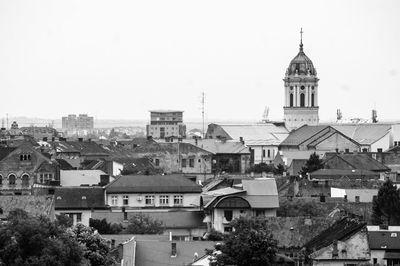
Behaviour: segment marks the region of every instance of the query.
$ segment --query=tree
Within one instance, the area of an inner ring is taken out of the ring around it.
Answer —
[[[61,215],[56,215],[56,220],[58,225],[61,226],[65,227],[66,228],[71,227],[73,224],[73,219],[67,215],[65,214],[59,214]]]
[[[101,234],[118,234],[123,230],[122,225],[118,224],[114,224],[108,223],[106,219],[105,218],[101,220],[99,219],[92,219],[92,217],[89,221],[89,226],[95,229]]]
[[[16,210],[11,212],[7,218],[8,222],[0,225],[0,265],[38,265],[54,266],[71,265],[82,265],[83,259],[83,251],[80,245],[74,238],[70,238],[61,227],[58,227],[56,223],[50,221],[46,216],[32,217],[22,210]]]
[[[152,219],[150,216],[142,214],[135,214],[129,221],[128,225],[126,229],[126,233],[133,234],[160,234],[164,231],[163,226],[163,222],[155,219]]]
[[[67,230],[71,237],[75,238],[83,247],[83,257],[88,260],[90,266],[104,266],[115,265],[116,263],[115,259],[109,254],[110,250],[106,240],[102,238],[99,234],[95,232],[93,228],[86,226],[82,224],[78,224],[68,229]]]
[[[387,180],[378,191],[378,195],[374,198],[373,202],[372,213],[372,224],[382,224],[386,222],[390,225],[400,225],[400,190],[395,186],[391,180]]]
[[[260,218],[241,217],[232,221],[231,224],[234,230],[225,236],[224,242],[220,247],[221,253],[211,260],[213,265],[261,266],[274,264],[274,261],[277,250],[277,241],[272,238],[272,234],[268,229],[266,219]]]
[[[315,153],[311,154],[308,160],[305,165],[306,166],[303,166],[300,172],[300,174],[304,176],[308,173],[310,173],[319,169],[322,169],[323,167],[323,160],[320,159],[318,155],[314,152]]]

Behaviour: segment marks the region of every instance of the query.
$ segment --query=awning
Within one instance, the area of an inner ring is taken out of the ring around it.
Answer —
[[[400,259],[400,251],[385,251],[384,259]]]

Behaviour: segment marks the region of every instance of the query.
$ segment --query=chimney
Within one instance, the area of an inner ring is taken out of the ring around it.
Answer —
[[[109,184],[110,177],[108,176],[110,175],[100,175],[100,181],[99,185],[101,186],[105,186],[105,185]]]
[[[196,136],[195,140],[195,144],[197,147],[198,143],[198,138]]]
[[[334,240],[333,243],[332,258],[337,258],[338,256],[338,244],[337,240]]]
[[[177,243],[173,242],[171,244],[171,257],[176,257],[177,255]]]
[[[83,138],[78,138],[79,143],[80,142],[83,142]]]

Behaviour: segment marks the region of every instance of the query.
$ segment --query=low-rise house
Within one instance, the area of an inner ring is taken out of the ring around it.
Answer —
[[[122,176],[118,178],[105,187],[106,204],[110,207],[110,210],[96,213],[96,219],[101,219],[105,218],[108,222],[127,224],[130,218],[138,214],[146,215],[155,220],[159,220],[163,222],[164,235],[171,232],[176,236],[183,239],[201,238],[206,231],[206,226],[203,222],[204,216],[203,211],[200,210],[200,196],[202,191],[201,187],[194,182],[181,175],[156,175],[152,176],[138,175],[132,175],[130,176]]]
[[[276,211],[279,206],[278,192],[275,179],[271,178],[262,178],[254,180],[242,180],[241,187],[235,188],[228,187],[204,192],[202,196],[203,207],[206,215],[204,222],[208,224],[208,229],[212,228],[221,232],[228,232],[232,230],[230,223],[233,219],[246,215],[255,216],[276,216]]]
[[[369,246],[371,254],[371,259],[370,263],[374,265],[379,265],[392,266],[400,264],[400,226],[384,226],[367,226],[368,230],[368,238]]]
[[[331,187],[331,197],[334,198],[344,198],[346,201],[351,202],[365,202],[372,203],[374,198],[374,197],[378,195],[378,189],[352,188],[337,188]]]
[[[337,222],[304,245],[306,249],[310,253],[309,257],[312,261],[312,265],[352,265],[367,264],[370,260],[371,257],[368,242],[368,238],[366,224],[360,221],[356,218],[351,218],[345,217]]]
[[[293,159],[309,159],[310,155],[315,152],[317,154],[321,157],[327,152],[356,151],[360,151],[360,144],[348,136],[330,126],[320,125],[308,126],[310,125],[305,125],[292,131],[286,139],[278,146],[284,161],[288,167]]]
[[[0,190],[2,194],[13,194],[17,195],[26,194],[31,194],[31,186],[36,183],[45,184],[50,184],[59,185],[60,176],[59,171],[59,166],[57,162],[50,159],[39,152],[27,141],[16,148],[0,148]]]
[[[334,128],[360,144],[361,151],[375,152],[384,151],[392,147],[393,145],[392,124],[377,123],[364,123],[360,124],[331,124],[330,126]]]
[[[68,215],[69,217],[73,219],[73,224],[81,223],[89,227],[89,221],[92,217],[93,213],[99,210],[105,210],[106,208],[104,200],[104,189],[101,187],[60,187],[55,189],[55,214],[59,215],[62,214]]]
[[[366,170],[371,171],[377,173],[381,173],[383,174],[390,171],[388,167],[376,160],[367,154],[363,153],[326,153],[324,160],[324,169],[335,169],[358,170]]]

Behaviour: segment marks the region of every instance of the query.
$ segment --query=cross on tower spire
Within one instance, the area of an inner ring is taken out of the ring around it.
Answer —
[[[301,53],[303,50],[302,36],[304,32],[303,33],[302,27],[300,32],[301,36],[300,49]]]

